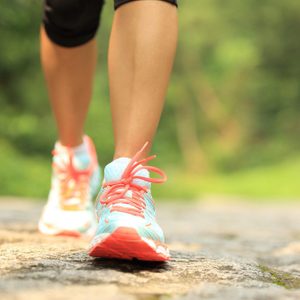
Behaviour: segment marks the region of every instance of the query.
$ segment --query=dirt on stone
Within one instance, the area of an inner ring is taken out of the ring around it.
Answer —
[[[2,198],[0,204],[0,299],[117,299],[159,300],[164,299],[300,299],[300,202],[283,203],[269,203],[255,204],[244,201],[220,201],[220,199],[207,199],[191,203],[181,203],[163,202],[158,205],[158,220],[164,229],[171,251],[172,259],[166,263],[155,263],[147,262],[93,259],[86,254],[87,240],[44,236],[38,233],[36,224],[42,208],[42,202],[11,198]]]

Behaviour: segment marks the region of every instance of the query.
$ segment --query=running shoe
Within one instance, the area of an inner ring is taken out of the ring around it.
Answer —
[[[163,171],[153,166],[149,166],[144,164],[156,157],[154,156],[139,160],[148,143],[146,143],[142,148],[132,159],[123,157],[115,160],[106,166],[104,172],[104,179],[101,190],[96,201],[96,213],[98,220],[98,227],[95,236],[91,242],[88,251],[89,255],[95,257],[125,259],[130,260],[135,259],[149,261],[165,261],[169,259],[169,251],[165,243],[164,233],[156,221],[155,216],[155,208],[153,199],[151,193],[151,183],[162,183],[166,181],[166,176]],[[149,171],[157,173],[161,178],[150,178]]]
[[[44,208],[38,226],[41,233],[49,235],[61,235],[79,237],[83,236],[92,237],[95,233],[97,227],[97,223],[94,208],[93,199],[100,190],[100,168],[98,164],[96,152],[93,142],[88,136],[84,136],[82,145],[76,148],[64,147],[60,143],[56,143],[53,153],[53,157],[51,187],[49,194],[47,203]]]

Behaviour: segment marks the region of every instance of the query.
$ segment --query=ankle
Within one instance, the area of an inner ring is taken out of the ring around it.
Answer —
[[[113,158],[113,160],[124,157],[129,158],[131,158],[135,156],[137,152],[141,149],[141,147],[138,143],[136,147],[133,146],[135,145],[131,145],[128,147],[123,147],[116,146]],[[151,145],[149,143],[147,146],[142,152],[140,157],[141,159],[146,158],[150,150]]]

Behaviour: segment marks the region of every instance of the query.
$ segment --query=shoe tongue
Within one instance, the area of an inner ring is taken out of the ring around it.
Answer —
[[[73,159],[73,165],[75,169],[79,171],[81,170],[85,170],[89,168],[91,160],[89,156],[85,155],[75,155]]]
[[[130,158],[122,157],[117,159],[116,159],[107,165],[106,166],[104,170],[104,176],[105,182],[115,181],[120,180],[126,168],[131,160]],[[134,179],[133,183],[137,184],[137,185],[150,187],[151,184],[149,182],[139,179]],[[136,174],[135,172],[135,176],[140,176],[144,177],[149,178],[149,171],[145,169],[140,169]]]

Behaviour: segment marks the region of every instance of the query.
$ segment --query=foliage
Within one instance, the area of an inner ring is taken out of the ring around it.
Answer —
[[[173,174],[183,173],[194,182],[205,175],[216,174],[218,178],[234,178],[238,181],[236,175],[254,170],[280,165],[286,157],[298,157],[300,144],[300,84],[300,38],[300,2],[292,0],[239,1],[235,0],[189,0],[180,2],[179,12],[180,24],[179,44],[165,109],[158,132],[153,151],[159,153],[159,163]],[[48,187],[45,183],[48,178],[41,174],[49,171],[49,154],[56,136],[55,125],[51,114],[39,61],[39,29],[41,17],[41,0],[19,0],[1,1],[0,18],[0,147],[4,157],[1,162],[0,183],[0,194],[12,193],[39,196],[44,196]],[[109,109],[107,69],[106,59],[109,34],[113,13],[112,3],[107,2],[98,36],[99,44],[99,65],[92,104],[86,128],[88,133],[95,138],[102,165],[110,161],[113,148],[112,129]],[[27,186],[26,175],[30,167],[32,174],[36,174],[38,188]],[[254,191],[256,179],[250,176]],[[225,187],[215,190],[221,193],[226,191]],[[11,187],[10,179],[17,183]],[[291,193],[300,194],[294,188]],[[273,167],[280,173],[281,168]],[[267,195],[265,190],[260,194]],[[227,179],[233,185],[233,180]]]

